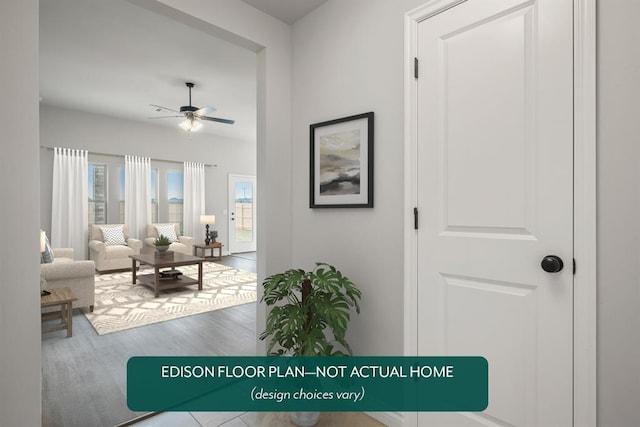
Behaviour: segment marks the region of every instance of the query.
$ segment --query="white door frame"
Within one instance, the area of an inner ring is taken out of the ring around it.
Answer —
[[[573,372],[574,393],[573,398],[573,426],[596,427],[596,190],[596,0],[573,0],[574,8],[574,254],[576,262],[576,271],[574,279],[574,304],[573,337],[574,341]],[[414,229],[414,209],[417,205],[417,111],[416,80],[414,76],[414,59],[417,55],[417,27],[419,22],[468,0],[429,0],[426,4],[405,14],[405,72],[404,81],[405,103],[405,155],[404,278],[404,352],[408,357],[417,355],[418,342],[417,323],[417,233]],[[404,413],[403,425],[417,425],[417,413]]]

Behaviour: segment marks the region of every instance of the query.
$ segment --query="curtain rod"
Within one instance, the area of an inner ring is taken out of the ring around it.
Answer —
[[[92,152],[87,150],[88,154],[102,156],[115,157],[120,158],[124,158],[124,155],[113,154],[111,153]],[[152,158],[149,160],[153,161],[172,163],[182,164],[185,162],[174,160],[167,160]],[[44,146],[40,146],[41,149],[45,149],[50,151],[54,151],[53,147]],[[205,167],[218,167],[217,164],[210,165],[212,164],[204,164]]]

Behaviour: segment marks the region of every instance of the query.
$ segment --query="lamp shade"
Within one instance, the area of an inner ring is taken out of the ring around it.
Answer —
[[[202,123],[191,117],[189,117],[179,124],[179,128],[180,127],[184,130],[189,132],[193,132],[197,131],[202,127]]]
[[[207,224],[211,225],[215,224],[215,215],[201,215],[200,218],[200,223],[203,224]]]
[[[41,230],[40,231],[40,252],[44,252],[46,248],[46,242],[45,244],[46,239],[46,235],[45,231]]]
[[[190,131],[193,132],[200,130],[202,127],[203,126],[202,123],[196,120],[193,120],[191,124],[191,128]]]

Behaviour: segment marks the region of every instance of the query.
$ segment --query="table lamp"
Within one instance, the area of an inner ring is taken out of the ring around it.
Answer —
[[[206,224],[205,229],[205,235],[204,244],[209,245],[211,241],[210,236],[209,230],[210,224],[213,225],[215,224],[215,215],[201,215],[200,218],[200,223],[202,224]]]

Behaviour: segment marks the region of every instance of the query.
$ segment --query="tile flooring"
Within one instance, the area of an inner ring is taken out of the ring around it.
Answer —
[[[167,426],[176,427],[295,427],[289,417],[289,413],[221,412],[165,412],[131,425],[138,427],[163,427]],[[325,412],[320,414],[316,427],[384,427],[383,424],[363,413],[347,413]]]

